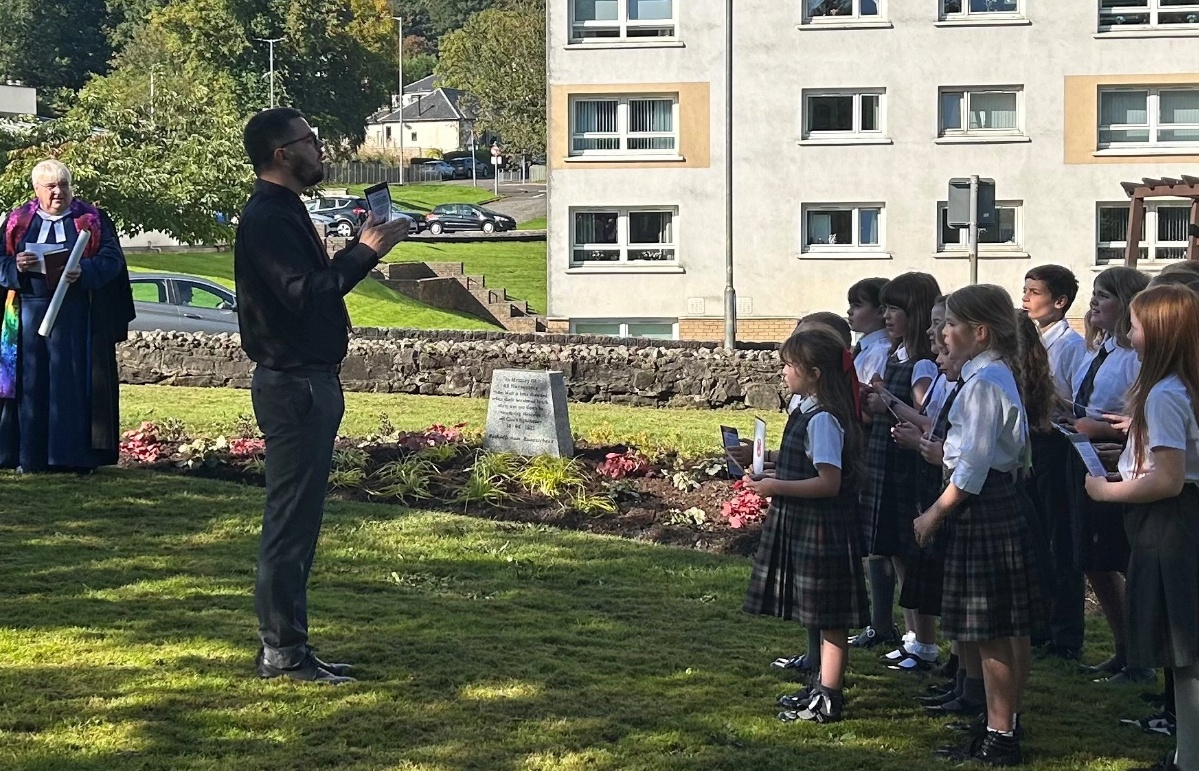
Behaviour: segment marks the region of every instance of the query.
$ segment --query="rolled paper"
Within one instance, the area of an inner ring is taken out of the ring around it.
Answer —
[[[43,337],[49,337],[52,330],[70,284],[65,278],[65,274],[78,268],[85,248],[90,238],[90,231],[83,230],[79,234],[76,242],[68,258],[64,271],[64,276],[59,282],[52,296],[45,315],[37,333]]]

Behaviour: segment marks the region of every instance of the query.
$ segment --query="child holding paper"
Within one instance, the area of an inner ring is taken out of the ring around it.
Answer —
[[[746,486],[772,501],[759,545],[744,606],[746,612],[796,620],[808,628],[822,631],[821,672],[811,687],[785,699],[779,718],[785,721],[835,722],[842,719],[844,674],[848,659],[848,629],[866,623],[867,611],[857,515],[861,448],[859,387],[851,356],[838,338],[822,328],[796,333],[782,345],[783,377],[790,392],[803,397],[800,407],[790,414],[779,451],[775,477],[746,481]]]
[[[1166,667],[1174,676],[1178,742],[1176,752],[1155,769],[1193,771],[1199,770],[1199,520],[1195,516],[1199,503],[1199,295],[1181,286],[1158,286],[1145,291],[1131,302],[1130,341],[1143,363],[1130,397],[1130,440],[1119,462],[1119,482],[1091,476],[1085,483],[1087,493],[1094,500],[1128,505],[1126,524],[1132,550],[1126,577],[1130,619],[1126,654],[1129,666],[1147,668]]]

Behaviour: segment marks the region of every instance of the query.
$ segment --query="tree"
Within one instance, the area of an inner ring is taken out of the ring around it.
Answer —
[[[11,80],[40,89],[39,96],[46,111],[55,113],[64,109],[72,92],[81,88],[92,75],[106,73],[112,51],[104,32],[109,17],[104,0],[73,0],[69,2],[41,2],[37,0],[3,0],[0,6],[0,82]]]
[[[230,239],[231,229],[218,223],[215,214],[239,212],[250,192],[253,176],[244,156],[241,140],[244,119],[231,98],[232,83],[218,72],[193,68],[158,73],[152,99],[148,73],[130,69],[92,80],[77,96],[73,108],[62,118],[39,125],[25,134],[7,154],[7,164],[0,178],[0,201],[8,208],[30,199],[29,174],[35,164],[46,157],[57,157],[71,168],[79,196],[106,208],[120,231],[133,235],[148,230],[162,231],[187,243],[213,243]]]
[[[546,144],[546,101],[545,14],[534,9],[492,9],[475,14],[462,29],[443,37],[437,71],[444,85],[468,92],[469,103],[478,113],[477,130],[499,134],[509,152],[536,155],[544,155]]]

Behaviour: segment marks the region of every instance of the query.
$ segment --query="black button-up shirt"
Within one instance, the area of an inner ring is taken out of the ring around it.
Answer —
[[[343,299],[380,260],[373,250],[355,242],[330,259],[300,198],[292,190],[260,179],[239,220],[234,249],[234,266],[242,347],[253,361],[272,369],[287,370],[302,367],[321,367],[339,365],[348,349],[349,318]]]

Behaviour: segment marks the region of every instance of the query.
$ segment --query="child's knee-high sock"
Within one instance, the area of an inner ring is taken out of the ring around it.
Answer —
[[[821,660],[822,637],[819,629],[809,628],[807,632],[807,650],[805,655],[808,661],[811,665],[810,669],[817,672],[820,668]]]
[[[1199,665],[1193,665],[1189,667],[1174,669],[1174,688],[1176,704],[1177,728],[1177,746],[1175,764],[1182,771],[1199,771]]]
[[[887,557],[870,557],[867,562],[871,599],[871,626],[880,633],[888,633],[893,625],[893,608],[896,583],[891,559]]]

